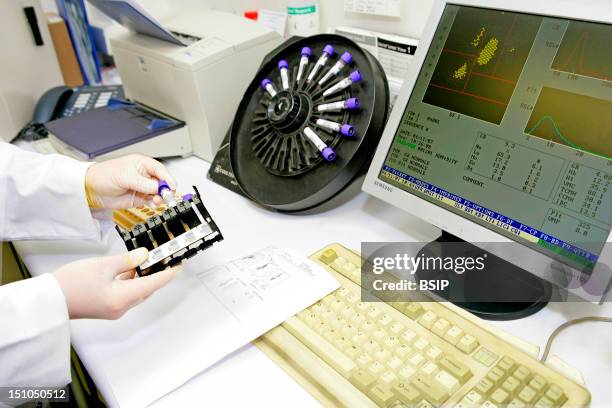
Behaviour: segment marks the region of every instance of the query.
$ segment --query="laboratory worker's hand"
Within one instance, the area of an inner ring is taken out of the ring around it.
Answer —
[[[71,319],[86,318],[111,319],[118,319],[131,308],[142,302],[159,289],[168,283],[182,267],[181,265],[147,276],[134,278],[135,272],[135,267],[141,264],[147,259],[148,251],[143,247],[124,254],[80,260],[66,265],[57,270],[54,275],[63,291],[68,308],[68,312]]]
[[[155,207],[164,202],[157,194],[158,186],[158,180],[163,179],[167,181],[172,190],[176,190],[176,183],[164,165],[154,159],[141,155],[134,154],[115,159],[105,161],[94,164],[87,170],[85,184],[88,202],[91,208],[98,209],[120,209],[137,207],[143,205]]]

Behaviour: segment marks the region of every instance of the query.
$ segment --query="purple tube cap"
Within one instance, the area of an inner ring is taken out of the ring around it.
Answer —
[[[332,45],[328,44],[323,48],[323,52],[326,53],[331,56],[332,55],[334,54],[334,47]]]
[[[268,84],[272,84],[272,81],[270,79],[266,78],[267,79],[262,80],[261,85],[264,90]]]
[[[358,70],[354,70],[356,71],[352,71],[349,76],[352,82],[355,83],[361,81],[362,77],[360,71]]]
[[[192,199],[193,198],[193,194],[189,193],[182,196],[182,198],[183,201],[188,201]]]
[[[347,51],[346,51],[341,55],[340,59],[347,65],[352,63],[353,58],[351,54]]]
[[[280,60],[278,63],[278,68],[281,69],[283,68],[288,69],[289,65],[287,61],[285,60]]]
[[[303,47],[301,51],[301,55],[304,56],[310,57],[312,52],[310,47]]]
[[[323,149],[321,153],[324,159],[329,162],[335,160],[336,156],[336,155],[332,148],[331,147],[327,147]]]
[[[355,130],[353,126],[349,124],[343,124],[340,128],[340,133],[343,135],[352,137],[355,136]]]
[[[360,102],[358,98],[349,98],[346,102],[346,108],[351,110],[354,109],[358,109],[360,106]]]
[[[170,186],[169,185],[165,180],[161,179],[158,182],[158,194],[161,195],[164,190],[170,190]]]

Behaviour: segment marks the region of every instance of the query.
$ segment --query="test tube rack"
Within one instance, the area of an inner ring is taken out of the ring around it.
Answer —
[[[194,185],[194,193],[186,201],[177,196],[177,206],[160,205],[156,210],[145,206],[115,211],[113,218],[116,224],[116,228],[128,250],[144,247],[149,250],[149,258],[135,270],[139,276],[145,276],[162,270],[175,265],[222,240],[223,236],[201,200],[198,190]]]
[[[322,34],[310,37],[290,39],[267,56],[241,101],[229,132],[229,159],[236,181],[245,195],[266,208],[289,212],[301,211],[315,207],[329,200],[346,188],[349,183],[365,172],[380,138],[389,110],[389,91],[384,72],[376,58],[348,38],[332,34]],[[333,109],[319,110],[322,105],[333,106]]]

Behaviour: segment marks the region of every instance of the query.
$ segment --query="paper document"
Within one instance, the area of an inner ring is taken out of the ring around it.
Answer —
[[[400,0],[344,0],[344,12],[350,12],[395,17],[400,17],[401,13],[401,7]]]
[[[390,90],[390,104],[394,104],[415,54],[418,44],[418,40],[403,36],[372,31],[365,30],[357,28],[344,26],[340,26],[335,28],[335,33],[346,37],[356,42],[375,56],[379,61],[383,67],[387,78]]]
[[[99,371],[104,372],[115,397],[109,406],[144,407],[169,393],[223,358],[317,301],[339,287],[338,282],[324,268],[307,258],[276,248],[270,247],[253,254],[204,271],[185,271],[166,288],[116,322],[101,323],[99,330],[90,330],[89,334],[100,342],[96,346],[104,367]]]
[[[171,32],[164,27],[156,18],[151,15],[135,0],[88,0],[98,9],[112,19],[132,31],[147,35],[179,45],[185,46],[190,44],[192,40]]]

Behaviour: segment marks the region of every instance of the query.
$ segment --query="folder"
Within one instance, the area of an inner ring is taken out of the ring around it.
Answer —
[[[101,80],[100,68],[93,36],[93,32],[89,23],[85,7],[83,0],[55,0],[59,13],[66,23],[75,53],[84,79],[86,84],[91,85],[99,84]]]

